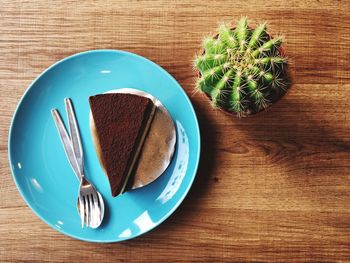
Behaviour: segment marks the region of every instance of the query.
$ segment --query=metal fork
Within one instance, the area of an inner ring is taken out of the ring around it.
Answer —
[[[71,100],[66,97],[65,102],[70,134],[69,136],[57,109],[52,109],[51,111],[67,157],[72,168],[80,183],[78,199],[77,205],[81,220],[82,227],[84,227],[84,223],[87,227],[95,228],[99,227],[102,222],[104,214],[104,203],[101,195],[87,179],[84,173],[84,168],[83,151],[78,127]]]

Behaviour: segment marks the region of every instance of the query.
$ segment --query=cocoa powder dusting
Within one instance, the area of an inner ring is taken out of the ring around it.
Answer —
[[[103,94],[92,96],[89,99],[92,115],[95,123],[98,139],[101,146],[103,162],[105,165],[113,196],[120,194],[123,186],[141,136],[153,105],[153,102],[147,98],[130,94],[115,94]]]

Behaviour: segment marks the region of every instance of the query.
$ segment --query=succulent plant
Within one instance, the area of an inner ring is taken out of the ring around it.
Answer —
[[[197,56],[194,62],[196,68],[199,72],[199,77],[196,83],[196,89],[207,94],[211,98],[212,106],[222,108],[227,111],[234,113],[241,117],[264,110],[271,104],[283,96],[288,86],[287,80],[286,69],[287,60],[281,49],[282,37],[272,37],[266,32],[266,23],[260,24],[253,28],[248,25],[247,18],[241,18],[236,26],[232,28],[224,24],[219,27],[218,34],[214,37],[208,37],[204,39],[203,44],[204,51],[201,55]]]

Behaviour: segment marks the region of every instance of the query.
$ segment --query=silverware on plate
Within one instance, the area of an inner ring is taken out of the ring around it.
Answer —
[[[88,227],[95,228],[99,227],[102,222],[104,214],[104,202],[101,195],[87,179],[84,173],[84,168],[83,151],[78,127],[71,100],[66,97],[65,103],[69,127],[69,136],[57,109],[52,109],[51,111],[61,140],[67,157],[72,168],[80,183],[79,195],[77,205],[81,220],[82,228],[85,224]]]

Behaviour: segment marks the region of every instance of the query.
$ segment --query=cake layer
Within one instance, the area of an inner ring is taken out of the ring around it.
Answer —
[[[98,138],[101,149],[102,161],[107,173],[111,188],[112,195],[115,196],[123,192],[138,156],[144,139],[149,127],[150,122],[153,116],[155,108],[153,103],[150,99],[140,96],[129,94],[123,94],[114,93],[110,94],[103,94],[92,96],[89,99],[92,115],[96,129],[96,133]]]

